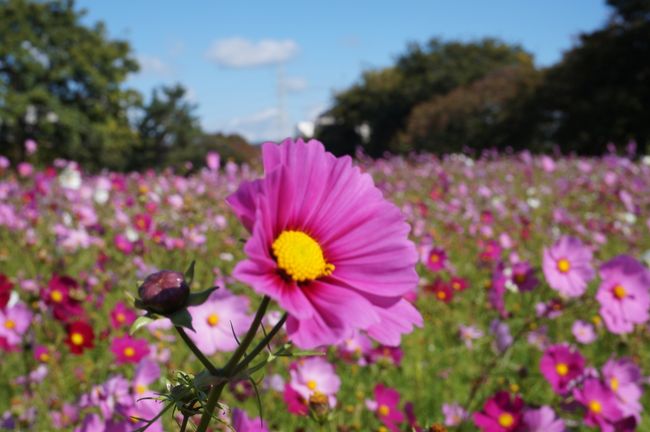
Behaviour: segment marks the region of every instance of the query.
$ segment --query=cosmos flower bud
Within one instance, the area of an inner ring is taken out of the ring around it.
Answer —
[[[185,281],[182,273],[168,270],[162,270],[148,276],[138,290],[141,302],[144,308],[160,314],[169,314],[178,310],[184,307],[187,301],[189,294],[189,286]]]

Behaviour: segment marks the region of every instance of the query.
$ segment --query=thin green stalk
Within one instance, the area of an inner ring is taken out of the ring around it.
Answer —
[[[221,371],[214,366],[207,357],[203,354],[189,337],[186,333],[182,327],[176,326],[175,327],[177,331],[186,344],[204,366],[213,376],[221,376]]]
[[[185,432],[186,430],[189,419],[189,415],[185,414],[182,421],[180,432]]]
[[[236,375],[245,369],[250,362],[264,349],[283,326],[288,316],[287,313],[284,313],[280,320],[276,324],[271,330],[244,359],[236,368],[233,375]]]
[[[248,347],[252,342],[256,334],[270,302],[270,297],[265,296],[262,301],[250,326],[246,334],[238,347],[223,369],[223,377],[231,378],[240,360]],[[222,392],[226,385],[226,381],[212,387],[209,394],[207,402],[198,427],[196,432],[205,432],[209,425],[217,405]]]
[[[251,344],[257,332],[270,301],[270,297],[265,296],[262,301],[247,333],[243,339],[237,349],[224,368],[225,376],[230,376],[232,372],[236,367],[239,361],[244,354],[249,345]]]

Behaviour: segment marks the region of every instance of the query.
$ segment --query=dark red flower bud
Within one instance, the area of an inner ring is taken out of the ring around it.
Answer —
[[[144,308],[156,313],[163,314],[169,314],[178,310],[184,307],[187,301],[189,294],[189,286],[185,281],[182,273],[168,270],[163,270],[148,276],[138,290],[141,302]]]

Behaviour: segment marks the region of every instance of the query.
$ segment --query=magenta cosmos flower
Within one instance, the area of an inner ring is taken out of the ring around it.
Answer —
[[[500,391],[487,401],[484,406],[483,411],[474,413],[473,417],[475,425],[484,432],[511,432],[516,430],[521,426],[522,412],[524,405],[523,401],[519,396],[515,396],[513,400],[508,392]]]
[[[254,419],[249,418],[245,411],[235,408],[232,414],[232,426],[235,432],[268,432],[268,426],[259,417]]]
[[[600,271],[602,282],[596,295],[601,307],[600,313],[609,331],[618,334],[629,333],[633,331],[634,325],[647,322],[649,317],[648,312],[650,305],[650,271],[632,257],[622,255],[612,259],[601,266]]]
[[[622,411],[623,416],[633,416],[639,423],[641,413],[643,409],[640,400],[643,392],[642,390],[643,376],[638,365],[628,358],[612,359],[606,362],[602,369],[603,378],[605,382],[616,396],[617,404],[618,408]]]
[[[543,252],[543,271],[549,286],[564,295],[570,297],[579,297],[585,292],[587,285],[594,277],[595,273],[591,263],[592,259],[592,253],[591,249],[583,244],[579,239],[568,236],[562,236],[551,248],[545,248]]]
[[[523,422],[522,432],[565,432],[565,424],[563,420],[556,417],[556,415],[552,408],[548,406],[543,406],[538,409],[527,409],[523,415]]]
[[[188,335],[205,355],[212,355],[219,351],[234,351],[238,345],[236,337],[246,332],[253,319],[248,315],[249,299],[243,296],[235,296],[223,288],[213,292],[203,305],[187,308],[192,316],[192,324],[195,331],[189,331]]]
[[[378,417],[391,432],[400,432],[399,424],[404,422],[404,416],[399,407],[400,399],[400,395],[398,391],[392,388],[386,387],[381,384],[377,384],[374,389],[375,400],[366,400],[366,405],[370,410],[375,412]]]
[[[415,246],[408,239],[409,227],[398,208],[384,199],[371,177],[352,165],[351,157],[337,158],[326,152],[321,142],[287,140],[280,144],[265,143],[262,147],[265,178],[242,184],[238,191],[226,199],[251,235],[245,246],[247,258],[237,265],[233,274],[239,280],[252,286],[256,292],[273,297],[289,314],[286,331],[296,345],[305,348],[337,343],[352,335],[355,329],[366,330],[371,337],[387,345],[398,345],[402,334],[412,331],[413,325],[422,326],[421,314],[402,297],[415,289],[418,281],[415,265],[418,258]]]
[[[586,410],[584,421],[588,426],[599,427],[603,430],[608,431],[614,431],[612,424],[623,419],[623,414],[617,405],[616,397],[609,387],[598,380],[593,378],[585,381],[582,388],[574,390],[573,394],[576,400],[582,404]]]
[[[551,385],[554,391],[559,394],[564,394],[568,392],[570,383],[583,373],[585,361],[581,354],[576,350],[571,349],[568,345],[564,344],[549,346],[540,360],[540,368],[543,375]]]
[[[139,339],[133,338],[128,335],[114,338],[111,343],[111,350],[115,355],[117,364],[130,363],[139,363],[150,351],[147,341],[144,339]]]

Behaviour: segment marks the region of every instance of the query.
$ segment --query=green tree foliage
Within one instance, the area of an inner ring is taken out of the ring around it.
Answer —
[[[614,13],[605,27],[592,33],[581,35],[579,44],[565,54],[563,60],[549,70],[539,97],[539,105],[542,109],[543,127],[552,140],[560,143],[563,148],[587,154],[601,154],[606,143],[611,142],[623,145],[633,138],[643,147],[648,145],[650,137],[650,4],[647,0],[609,0],[608,4],[614,8]]]
[[[237,134],[229,134],[216,133],[212,134],[206,134],[201,137],[201,147],[206,153],[209,151],[216,151],[221,157],[222,161],[226,161],[231,160],[238,163],[254,163],[260,158],[260,146],[251,145],[241,136]],[[202,162],[202,160],[197,162]]]
[[[131,127],[127,116],[128,108],[137,104],[140,96],[137,92],[122,88],[128,74],[139,69],[127,42],[108,39],[104,25],[99,23],[90,28],[79,23],[84,11],[75,10],[73,1],[56,0],[39,2],[23,0],[0,0],[0,144],[9,156],[17,161],[24,158],[23,142],[28,138],[35,138],[40,145],[39,155],[48,161],[55,157],[74,158],[89,167],[107,166],[113,168],[124,168],[129,155],[129,149],[137,137]]]
[[[519,148],[534,140],[535,119],[530,106],[534,93],[540,82],[541,74],[530,65],[507,66],[489,73],[484,77],[416,106],[410,114],[405,131],[399,137],[399,141],[407,149],[413,148],[437,153],[460,152],[466,147],[477,148]]]
[[[135,170],[145,167],[152,167],[177,166],[190,159],[204,156],[205,150],[200,147],[202,134],[198,119],[194,112],[196,107],[186,99],[186,89],[179,84],[153,90],[151,100],[141,108],[135,125],[139,138],[132,148],[128,168]]]
[[[438,39],[433,39],[425,45],[411,44],[404,55],[398,58],[395,66],[376,71],[369,71],[363,74],[361,81],[348,90],[336,95],[333,107],[324,116],[324,120],[317,130],[317,136],[329,145],[329,149],[337,154],[353,153],[357,146],[362,146],[367,153],[373,156],[380,156],[384,151],[403,152],[419,149],[410,146],[399,139],[411,112],[414,107],[437,96],[445,95],[457,87],[466,85],[485,76],[489,73],[507,66],[532,65],[532,57],[518,46],[505,44],[494,39],[485,39],[471,43],[455,42],[444,42]],[[364,140],[361,131],[365,124],[371,134]]]

